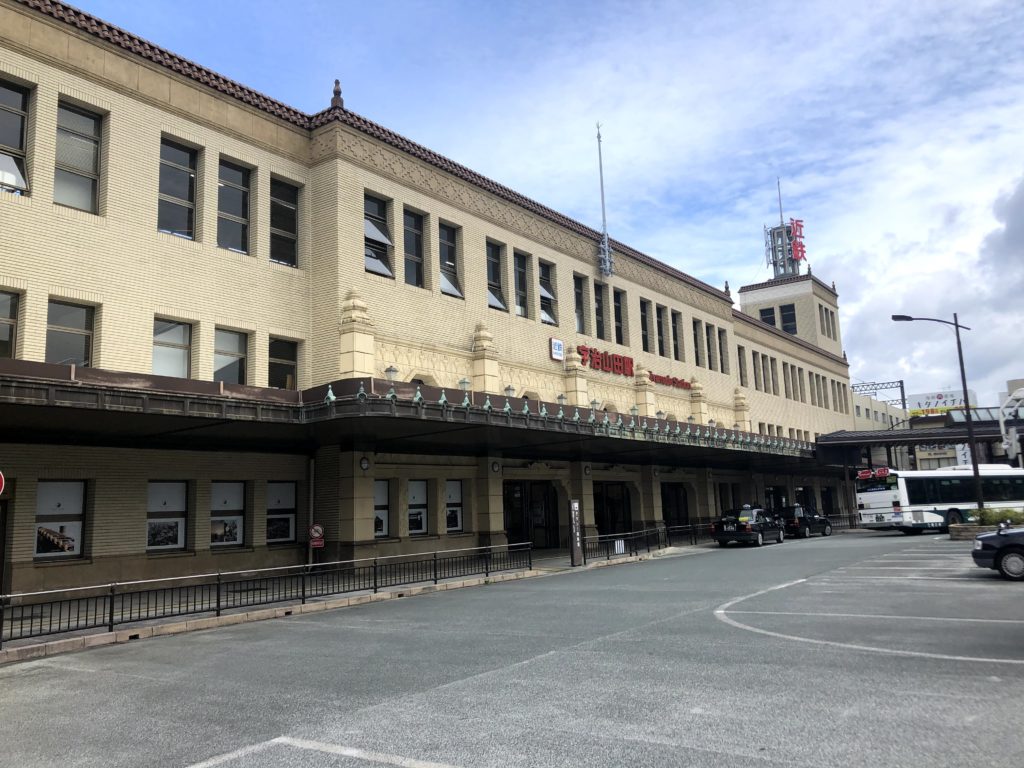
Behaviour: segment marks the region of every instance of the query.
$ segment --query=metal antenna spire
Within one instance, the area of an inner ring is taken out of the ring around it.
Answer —
[[[780,178],[777,177],[778,200],[779,202],[780,226],[784,226],[783,211],[781,192],[781,185]]]
[[[599,250],[599,260],[598,264],[600,273],[606,277],[613,275],[613,262],[611,250],[609,244],[607,229],[603,173],[603,161],[601,145],[601,135],[600,130],[601,124],[597,122],[597,137],[599,156],[599,167],[601,194],[602,218],[602,237]]]

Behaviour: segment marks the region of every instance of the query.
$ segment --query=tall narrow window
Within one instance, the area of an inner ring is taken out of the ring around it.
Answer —
[[[783,362],[782,367],[783,377],[783,389],[785,397],[792,400],[790,366],[787,362]]]
[[[186,527],[188,503],[187,481],[154,481],[148,483],[147,496],[147,533],[146,548],[153,551],[184,549],[186,544]]]
[[[45,361],[49,363],[64,364],[72,364],[82,367],[87,367],[91,365],[94,308],[50,300],[48,308],[48,323]]]
[[[219,166],[218,207],[218,246],[241,253],[248,253],[249,205],[250,171],[244,168],[222,160]]]
[[[656,306],[655,312],[656,316],[657,341],[658,347],[658,354],[661,356],[667,356],[666,342],[665,323],[666,308],[661,306]]]
[[[463,298],[458,273],[457,248],[457,228],[453,226],[442,223],[439,226],[440,283],[442,293],[459,298]]]
[[[737,346],[737,356],[738,370],[740,385],[745,387],[748,386],[748,380],[746,360],[746,349],[742,346]]]
[[[700,367],[705,367],[704,349],[705,341],[702,321],[694,318],[692,324],[694,347],[694,364]]]
[[[78,557],[83,556],[83,539],[85,516],[85,481],[39,481],[36,491],[36,531],[34,557],[41,558]]]
[[[528,258],[524,253],[514,252],[514,290],[516,315],[523,317],[528,317]]]
[[[211,501],[210,519],[211,527],[210,544],[211,548],[240,546],[244,543],[245,513],[245,482],[211,482]]]
[[[727,330],[723,328],[718,328],[718,343],[719,369],[722,373],[726,374],[730,373],[727,334]]]
[[[595,283],[594,288],[595,333],[596,337],[603,340],[607,339],[605,326],[606,320],[606,285],[599,283]]]
[[[761,321],[772,326],[776,326],[775,311],[774,307],[762,308],[760,311],[760,317]]]
[[[574,288],[574,302],[575,324],[577,333],[585,333],[585,279],[581,276],[575,274],[573,278]]]
[[[760,355],[757,351],[752,351],[751,356],[753,373],[754,385],[755,389],[759,391],[763,391],[762,372],[762,368],[760,362]]]
[[[427,494],[428,480],[408,480],[408,507],[407,511],[409,531],[409,535],[424,534],[428,532],[428,527],[427,515],[428,511]]]
[[[705,347],[707,366],[709,370],[717,370],[718,368],[716,349],[716,330],[714,325],[707,323],[705,326]]]
[[[28,91],[24,89],[7,82],[0,81],[0,191],[22,194],[29,192],[26,167],[26,131],[28,100]]]
[[[615,342],[621,345],[626,344],[625,323],[624,313],[625,295],[624,291],[615,289],[613,292],[613,307],[615,334]]]
[[[215,334],[214,381],[236,384],[246,384],[246,365],[248,336],[244,333],[217,328]]]
[[[197,151],[178,144],[167,139],[162,139],[160,150],[160,168],[158,214],[158,231],[189,239],[195,239],[196,169]]]
[[[366,194],[364,198],[364,265],[365,271],[392,278],[393,274],[390,264],[389,251],[392,245],[387,222],[387,205],[385,201]]]
[[[795,306],[794,304],[787,304],[779,306],[781,329],[785,332],[795,335],[797,332],[797,324]]]
[[[267,512],[266,519],[266,543],[288,543],[296,541],[296,526],[297,506],[296,497],[297,483],[293,482],[268,482],[266,489]]]
[[[374,510],[375,514],[374,525],[374,535],[378,538],[389,537],[389,529],[390,507],[389,494],[390,484],[388,480],[374,480]]]
[[[93,213],[98,213],[98,198],[100,143],[102,116],[60,102],[58,108],[58,115],[54,191],[54,203]]]
[[[649,334],[649,318],[650,302],[642,298],[639,303],[640,322],[641,334],[641,343],[643,351],[650,352],[651,350]]]
[[[268,387],[293,390],[297,388],[297,358],[298,342],[281,339],[270,338],[269,345]]]
[[[503,289],[502,246],[496,243],[489,242],[486,244],[487,264],[488,296],[488,306],[503,311],[507,311]]]
[[[190,377],[191,344],[192,326],[187,323],[155,318],[154,323],[153,338],[152,371],[154,375],[186,378]]]
[[[270,260],[290,266],[297,266],[298,199],[300,191],[297,187],[272,177],[270,185]]]
[[[462,480],[448,480],[446,483],[446,507],[445,511],[446,519],[446,530],[449,532],[458,532],[463,530],[463,505]]]
[[[424,287],[423,244],[423,216],[407,210],[404,213],[404,249],[405,257],[404,264],[406,284],[418,287]]]
[[[672,311],[671,316],[672,345],[673,355],[673,359],[679,361],[683,361],[682,315],[678,312]]]
[[[771,391],[772,394],[779,395],[778,378],[777,359],[773,357],[770,360]]]
[[[831,310],[829,310],[828,313],[830,336],[833,340],[838,340],[838,334],[836,321],[836,317],[835,313]]]
[[[18,294],[0,292],[0,358],[14,358],[16,353],[17,327],[19,300]]]
[[[541,321],[546,324],[557,325],[557,304],[555,280],[555,266],[549,263],[539,262],[539,288]]]

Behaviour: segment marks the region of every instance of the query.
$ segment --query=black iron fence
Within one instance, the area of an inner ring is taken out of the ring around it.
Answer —
[[[710,523],[679,526],[658,526],[630,532],[589,536],[584,539],[584,561],[634,556],[643,553],[674,546],[695,545],[712,539]]]
[[[220,573],[0,596],[0,642],[102,628],[111,632],[120,625],[206,613],[220,615],[226,611],[283,602],[305,603],[310,599],[360,591],[375,592],[383,588],[455,578],[532,568],[532,545],[527,543],[504,546],[439,551],[428,555],[405,555],[329,563]]]

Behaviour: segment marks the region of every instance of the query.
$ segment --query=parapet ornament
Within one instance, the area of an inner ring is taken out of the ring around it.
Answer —
[[[476,325],[474,334],[472,351],[477,354],[482,353],[484,354],[496,352],[496,347],[493,340],[493,336],[482,321]]]
[[[343,329],[347,326],[364,326],[371,329],[374,325],[370,317],[367,304],[361,298],[357,292],[353,288],[347,295],[340,308],[340,323]]]

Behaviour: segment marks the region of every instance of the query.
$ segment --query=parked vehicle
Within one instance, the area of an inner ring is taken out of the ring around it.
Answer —
[[[719,520],[712,524],[712,533],[721,548],[733,541],[761,546],[767,541],[784,542],[785,535],[781,518],[759,507],[745,505],[740,509],[727,511]]]
[[[996,570],[1006,579],[1024,582],[1024,528],[1012,528],[1010,522],[1000,523],[998,531],[978,534],[975,538],[972,556],[977,566]]]
[[[813,534],[818,533],[824,536],[830,536],[832,532],[832,524],[826,515],[818,513],[815,509],[798,505],[782,507],[775,512],[782,520],[785,531],[787,535],[798,538],[806,538]]]

